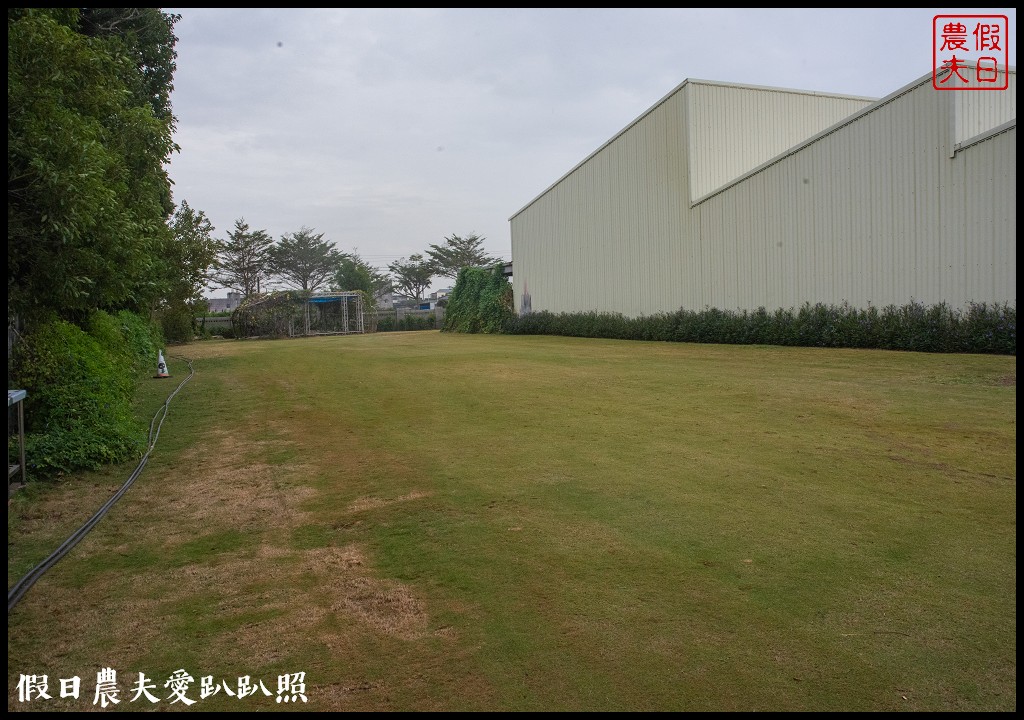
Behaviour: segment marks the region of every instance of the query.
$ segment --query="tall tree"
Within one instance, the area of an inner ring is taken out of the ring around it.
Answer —
[[[434,263],[425,259],[422,254],[413,254],[407,260],[403,258],[398,261],[391,263],[388,267],[392,275],[393,285],[397,293],[405,297],[420,301],[436,274]]]
[[[51,310],[69,319],[81,318],[93,308],[148,310],[159,297],[162,281],[160,255],[171,232],[166,221],[173,209],[165,166],[174,150],[173,123],[168,100],[162,117],[135,90],[143,84],[142,69],[124,54],[125,44],[116,33],[94,38],[78,31],[80,12],[76,9],[19,8],[8,12],[8,306],[24,315]],[[151,91],[170,95],[170,76],[152,80]],[[173,54],[173,16],[161,16]]]
[[[391,289],[391,280],[386,274],[381,272],[362,259],[356,251],[351,253],[342,253],[337,269],[331,281],[332,288],[341,291],[362,291],[371,302],[375,300],[377,296]]]
[[[430,260],[434,265],[436,275],[453,279],[457,279],[460,270],[465,267],[480,267],[491,266],[500,261],[500,258],[491,257],[483,248],[482,244],[485,239],[473,233],[463,238],[455,234],[445,238],[445,244],[430,244],[427,254]]]
[[[172,233],[162,255],[165,271],[165,290],[158,310],[165,336],[168,340],[189,341],[194,335],[196,314],[205,308],[206,302],[203,296],[205,285],[210,278],[210,270],[216,262],[218,243],[213,236],[214,228],[203,211],[195,211],[186,201],[182,202],[168,223]]]
[[[228,235],[227,240],[219,244],[216,266],[212,279],[219,285],[238,292],[245,298],[262,291],[271,274],[269,253],[274,241],[265,230],[252,230],[242,217],[236,221],[234,229]]]
[[[176,46],[177,38],[174,34],[174,25],[181,19],[181,15],[164,13],[154,8],[82,8],[80,12],[79,27],[82,33],[91,37],[110,39],[118,43],[121,50],[139,72],[133,76],[130,86],[139,104],[150,104],[156,117],[173,122],[170,97],[173,87],[173,76],[176,69]]]
[[[304,227],[297,232],[283,235],[279,243],[270,249],[270,265],[274,274],[291,286],[308,293],[316,290],[326,283],[336,272],[342,255],[331,242],[323,239],[323,233],[317,233],[312,229]]]

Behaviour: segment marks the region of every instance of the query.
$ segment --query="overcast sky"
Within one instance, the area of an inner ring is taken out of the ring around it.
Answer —
[[[342,251],[355,251],[380,268],[453,235],[479,234],[492,254],[511,259],[509,218],[601,145],[688,78],[882,97],[932,71],[932,17],[937,14],[1003,14],[1009,16],[1009,64],[1016,65],[1015,8],[971,9],[756,10],[745,9],[164,9],[182,16],[176,27],[178,59],[172,98],[180,150],[169,165],[176,199],[205,212],[222,240],[240,217],[276,238],[305,226],[322,233]]]

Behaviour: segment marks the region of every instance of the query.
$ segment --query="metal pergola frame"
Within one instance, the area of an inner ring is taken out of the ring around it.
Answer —
[[[293,290],[275,292],[243,302],[232,317],[233,326],[240,327],[246,335],[301,336],[361,334],[366,333],[366,301],[361,291],[327,292],[306,294]],[[301,321],[301,329],[296,329],[297,321]]]
[[[15,487],[27,485],[27,474],[25,452],[24,413],[23,407],[27,392],[21,389],[8,390],[8,437],[12,436],[10,427],[12,410],[12,406],[16,406],[18,446],[18,464],[8,464],[9,499]],[[20,475],[20,483],[12,483],[12,479]]]
[[[308,336],[315,335],[357,334],[365,333],[365,305],[362,291],[347,291],[345,292],[329,292],[312,294],[304,302],[304,335]],[[311,307],[330,304],[336,301],[340,304],[341,330],[332,330],[314,329],[311,321],[310,314]],[[350,300],[354,306],[350,313]]]

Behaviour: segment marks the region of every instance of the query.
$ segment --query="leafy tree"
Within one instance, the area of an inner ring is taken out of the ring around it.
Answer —
[[[165,337],[173,341],[187,341],[194,336],[196,314],[207,305],[203,295],[206,282],[210,279],[210,269],[216,262],[218,243],[213,236],[214,228],[203,211],[195,211],[183,200],[169,223],[172,234],[163,254],[166,271],[167,284],[160,310],[160,317]]]
[[[261,286],[265,285],[271,274],[269,253],[274,241],[265,230],[252,230],[242,217],[236,220],[234,230],[229,233],[226,241],[219,244],[215,269],[212,278],[217,284],[240,293],[244,299],[261,291]]]
[[[160,256],[171,234],[166,222],[173,209],[165,166],[175,148],[169,103],[164,102],[164,116],[155,115],[152,103],[141,101],[137,89],[145,84],[141,68],[125,52],[126,43],[116,32],[97,38],[78,32],[79,10],[22,8],[9,11],[8,56],[8,289],[10,309],[29,318],[53,311],[67,318],[80,320],[94,308],[149,310],[164,288]],[[164,42],[173,55],[173,16],[160,16],[168,33]],[[153,79],[149,90],[170,94],[169,78]]]
[[[139,72],[131,78],[130,87],[139,105],[149,103],[156,117],[173,122],[170,98],[173,87],[173,75],[176,69],[175,60],[177,56],[175,49],[177,38],[174,34],[174,25],[181,19],[181,15],[164,13],[154,8],[82,8],[80,12],[79,27],[82,33],[91,37],[111,39],[120,44],[121,51],[129,58]]]
[[[431,261],[424,259],[423,254],[412,254],[407,261],[403,258],[398,261],[391,263],[388,267],[392,275],[393,285],[397,293],[405,297],[420,301],[436,273],[435,266]]]
[[[485,238],[472,233],[464,238],[454,234],[445,238],[445,244],[441,245],[437,244],[430,245],[427,254],[434,266],[436,275],[453,279],[457,279],[460,270],[465,267],[491,267],[501,259],[492,257],[481,247]]]
[[[341,291],[362,291],[370,303],[374,305],[376,297],[391,289],[391,279],[361,258],[357,252],[351,253],[342,253],[337,269],[331,281],[332,288]]]
[[[291,286],[308,293],[313,292],[329,280],[336,272],[342,256],[332,243],[323,239],[323,233],[315,233],[312,229],[304,227],[297,232],[283,235],[279,243],[270,249],[270,266],[274,274]]]

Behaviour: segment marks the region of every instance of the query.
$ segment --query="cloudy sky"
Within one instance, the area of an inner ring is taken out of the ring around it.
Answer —
[[[178,121],[176,139],[181,148],[169,165],[176,199],[206,213],[223,239],[239,217],[276,238],[305,226],[322,233],[343,251],[355,251],[380,268],[453,235],[480,234],[491,254],[511,259],[509,217],[687,78],[881,97],[932,71],[932,17],[937,14],[1001,14],[1009,16],[1009,64],[1016,65],[1016,17],[1014,8],[880,9],[214,9],[164,8],[182,16],[176,27],[178,59],[172,100]]]

